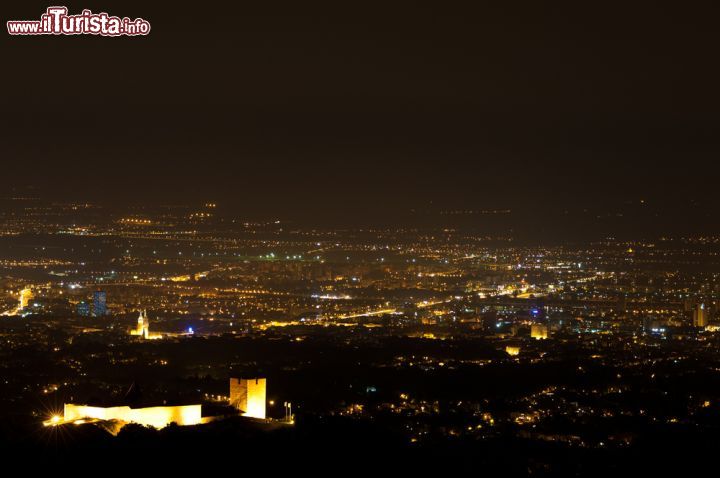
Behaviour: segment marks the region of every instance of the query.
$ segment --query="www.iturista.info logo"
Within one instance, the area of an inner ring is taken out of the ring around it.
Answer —
[[[111,16],[104,12],[96,14],[87,9],[83,10],[81,14],[75,15],[68,15],[68,8],[63,6],[47,7],[46,13],[41,16],[40,20],[14,21],[7,21],[7,27],[9,35],[78,35],[83,34],[107,36],[136,36],[149,34],[151,28],[149,22],[141,18],[134,19]]]

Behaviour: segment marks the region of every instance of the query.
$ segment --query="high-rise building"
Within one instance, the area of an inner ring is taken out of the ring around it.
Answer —
[[[693,326],[698,327],[705,328],[708,324],[708,311],[706,308],[704,302],[696,305],[693,311]]]
[[[92,313],[93,317],[99,317],[107,315],[107,306],[106,302],[107,296],[105,291],[95,291],[93,294],[93,309]]]
[[[243,416],[264,419],[266,418],[266,378],[244,379],[230,378],[230,401],[231,405],[240,411]]]
[[[76,310],[77,314],[81,316],[86,317],[90,316],[90,304],[84,301],[80,301],[76,306]]]

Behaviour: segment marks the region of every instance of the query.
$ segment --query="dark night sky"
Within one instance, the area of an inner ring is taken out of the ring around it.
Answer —
[[[118,202],[130,200],[171,201],[212,199],[254,212],[383,211],[433,204],[454,207],[530,207],[601,206],[639,200],[671,205],[679,199],[698,199],[709,209],[718,204],[714,168],[719,152],[720,71],[717,11],[678,2],[664,6],[657,2],[326,2],[199,2],[190,7],[178,2],[142,1],[104,2],[88,0],[63,2],[76,14],[83,8],[150,20],[154,31],[146,38],[54,37],[10,37],[4,30],[0,43],[3,64],[0,131],[3,186],[34,187],[44,195]],[[2,19],[38,19],[50,2],[1,2]]]

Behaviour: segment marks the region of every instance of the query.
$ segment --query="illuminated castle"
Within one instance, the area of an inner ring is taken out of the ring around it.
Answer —
[[[128,391],[123,402],[115,406],[100,406],[84,404],[64,404],[63,415],[55,415],[42,423],[46,426],[56,426],[68,424],[81,425],[87,423],[98,423],[107,425],[112,424],[112,433],[116,434],[126,423],[133,423],[160,429],[174,423],[182,426],[208,423],[223,417],[202,417],[202,404],[167,406],[138,406],[140,393],[138,388],[134,383]],[[238,410],[242,416],[251,418],[266,419],[266,378],[246,379],[230,378],[230,404]]]
[[[230,378],[230,404],[241,412],[243,416],[262,419],[266,418],[266,378],[244,379]]]
[[[165,406],[138,408],[132,408],[128,406],[104,407],[70,404],[65,404],[63,421],[68,422],[102,420],[114,420],[125,423],[133,423],[156,428],[163,428],[172,423],[179,425],[194,425],[202,423],[201,405]]]
[[[136,328],[130,331],[130,335],[139,336],[145,339],[158,339],[162,338],[162,334],[156,334],[150,333],[149,328],[149,319],[145,310],[141,311],[137,321],[137,324]]]
[[[68,423],[82,424],[99,422],[104,424],[104,428],[115,434],[128,422],[161,429],[172,423],[179,425],[196,425],[205,422],[202,417],[202,404],[190,404],[167,406],[154,406],[142,400],[142,393],[136,383],[133,383],[126,393],[123,399],[108,406],[100,406],[96,404],[76,404],[68,403],[64,404],[63,416],[56,416],[45,422],[45,426],[58,425]]]

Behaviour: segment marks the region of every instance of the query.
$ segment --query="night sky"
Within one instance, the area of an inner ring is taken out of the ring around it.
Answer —
[[[215,200],[238,210],[266,214],[370,214],[414,208],[524,208],[554,211],[568,207],[619,208],[639,202],[682,209],[696,203],[706,212],[718,206],[715,166],[720,150],[720,71],[717,11],[675,3],[664,6],[656,2],[376,2],[246,1],[193,3],[149,1],[97,2],[2,2],[0,158],[5,191],[32,187],[38,194],[65,199],[90,199],[115,204],[137,201],[164,202]],[[85,8],[121,16],[146,18],[153,26],[149,37],[10,37],[3,26],[6,20],[36,19],[53,3],[66,4],[73,14]]]

